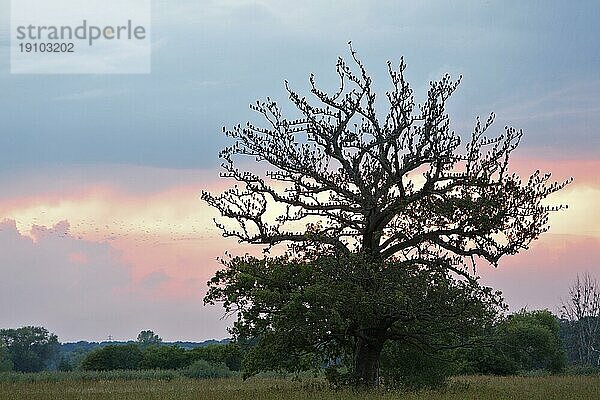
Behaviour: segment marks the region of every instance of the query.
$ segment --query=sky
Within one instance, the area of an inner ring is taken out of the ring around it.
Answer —
[[[468,135],[478,115],[485,119],[492,110],[498,116],[491,131],[499,133],[506,124],[524,129],[525,135],[510,168],[524,175],[538,169],[551,172],[558,181],[572,176],[575,181],[551,200],[569,204],[569,209],[551,217],[551,230],[522,254],[502,260],[498,268],[480,267],[482,281],[502,291],[512,311],[524,307],[558,309],[576,275],[587,271],[600,277],[600,177],[600,51],[598,47],[600,6],[596,1],[527,1],[344,1],[154,0],[152,4],[152,74],[140,75],[11,75],[9,53],[9,0],[0,1],[0,327],[43,325],[65,340],[133,339],[142,329],[152,329],[166,340],[200,340],[225,337],[232,319],[222,319],[222,308],[202,306],[207,281],[219,266],[215,259],[225,251],[243,253],[253,248],[222,238],[211,221],[217,214],[198,198],[202,190],[221,191],[230,184],[219,178],[218,151],[228,143],[221,129],[254,118],[247,104],[267,96],[285,102],[284,79],[300,92],[307,92],[309,73],[314,73],[325,88],[334,88],[336,58],[347,55],[349,39],[372,75],[381,95],[388,87],[386,60],[396,63],[403,55],[408,66],[406,74],[420,100],[424,98],[429,81],[448,73],[464,79],[448,105],[453,129]]]

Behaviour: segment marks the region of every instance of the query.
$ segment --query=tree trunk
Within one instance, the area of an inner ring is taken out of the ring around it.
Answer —
[[[355,373],[358,385],[369,387],[376,387],[379,383],[379,367],[381,354],[383,346],[383,341],[375,339],[371,340],[361,338],[357,338],[357,347],[355,355]]]

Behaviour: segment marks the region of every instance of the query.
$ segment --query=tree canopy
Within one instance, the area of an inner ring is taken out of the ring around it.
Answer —
[[[514,375],[521,371],[538,370],[544,370],[556,373],[562,371],[566,364],[566,356],[563,342],[560,337],[560,324],[558,318],[547,310],[528,311],[524,309],[501,320],[490,330],[482,341],[482,345],[459,351],[456,363],[462,365],[460,372],[474,374]]]
[[[263,259],[244,257],[232,259],[227,268],[216,273],[205,301],[210,302],[222,301],[228,311],[238,312],[238,318],[231,331],[237,338],[260,338],[247,352],[244,362],[244,370],[246,377],[265,370],[282,370],[295,372],[327,365],[344,368],[353,365],[354,357],[378,358],[386,342],[391,340],[431,356],[440,351],[473,344],[472,339],[494,324],[499,310],[503,307],[500,294],[480,285],[475,281],[453,279],[445,268],[403,268],[401,263],[388,261],[376,265],[359,260],[357,256],[346,257],[332,256],[309,261],[291,260],[286,257]],[[369,345],[357,348],[357,341],[366,341]]]
[[[22,372],[36,372],[41,371],[49,365],[58,353],[59,347],[58,339],[56,335],[50,333],[47,329],[40,327],[27,326],[16,329],[0,329],[0,354],[4,346],[10,359],[10,364],[15,371]]]
[[[409,264],[443,265],[452,270],[464,257],[481,256],[495,265],[503,255],[517,253],[547,229],[549,207],[542,204],[542,200],[568,183],[549,183],[550,174],[534,173],[525,181],[509,171],[508,163],[522,136],[522,131],[508,126],[500,136],[488,137],[487,132],[494,119],[493,113],[484,123],[478,119],[468,141],[461,147],[462,137],[451,130],[445,105],[460,83],[446,75],[439,81],[431,82],[426,101],[417,106],[410,86],[404,77],[405,64],[402,59],[397,70],[389,66],[392,89],[386,93],[388,111],[382,119],[378,118],[372,80],[353,50],[352,57],[358,73],[340,57],[336,66],[341,84],[338,92],[329,94],[318,88],[315,77],[310,76],[311,92],[317,100],[316,106],[286,85],[289,97],[299,112],[299,119],[286,119],[275,100],[257,101],[251,108],[261,114],[267,122],[265,128],[249,122],[224,132],[236,142],[222,151],[224,176],[240,183],[219,195],[203,192],[203,198],[234,224],[216,222],[226,236],[234,236],[245,242],[272,245],[283,242],[320,242],[344,252],[360,252],[377,259],[399,257]],[[268,165],[267,177],[235,167],[236,156],[249,156]]]
[[[145,347],[155,345],[160,345],[162,342],[162,338],[151,330],[143,330],[138,334],[137,339],[137,343],[144,348]]]
[[[84,370],[107,371],[112,370],[131,370],[138,369],[143,356],[143,354],[138,345],[132,343],[124,345],[110,345],[100,348],[95,349],[86,355],[81,364],[81,368]]]

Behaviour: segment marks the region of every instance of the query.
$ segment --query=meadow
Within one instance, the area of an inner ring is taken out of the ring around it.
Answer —
[[[600,376],[523,376],[503,377],[475,376],[454,378],[447,389],[409,393],[383,390],[368,392],[359,392],[348,389],[336,390],[330,388],[318,379],[305,379],[301,381],[279,378],[255,378],[244,381],[238,378],[212,379],[201,380],[178,377],[173,374],[145,375],[142,371],[123,375],[106,373],[86,374],[74,373],[13,375],[0,377],[0,399],[5,400],[29,399],[96,400],[188,399],[201,400],[272,400],[278,399],[301,400],[384,399],[429,400],[463,400],[522,399],[559,400],[596,399],[600,398]]]

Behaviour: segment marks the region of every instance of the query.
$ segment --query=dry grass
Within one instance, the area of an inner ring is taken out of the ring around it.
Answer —
[[[546,377],[472,377],[458,378],[446,389],[439,391],[426,391],[417,393],[375,392],[366,393],[347,390],[330,390],[317,381],[292,382],[288,380],[259,378],[244,382],[236,378],[209,380],[176,379],[168,381],[152,380],[47,381],[12,382],[6,381],[0,383],[0,399],[13,400],[22,399],[35,400],[39,399],[124,400],[176,400],[188,399],[203,400],[268,400],[272,399],[307,400],[361,399],[456,400],[527,399],[554,400],[600,399],[600,376],[548,376]]]

